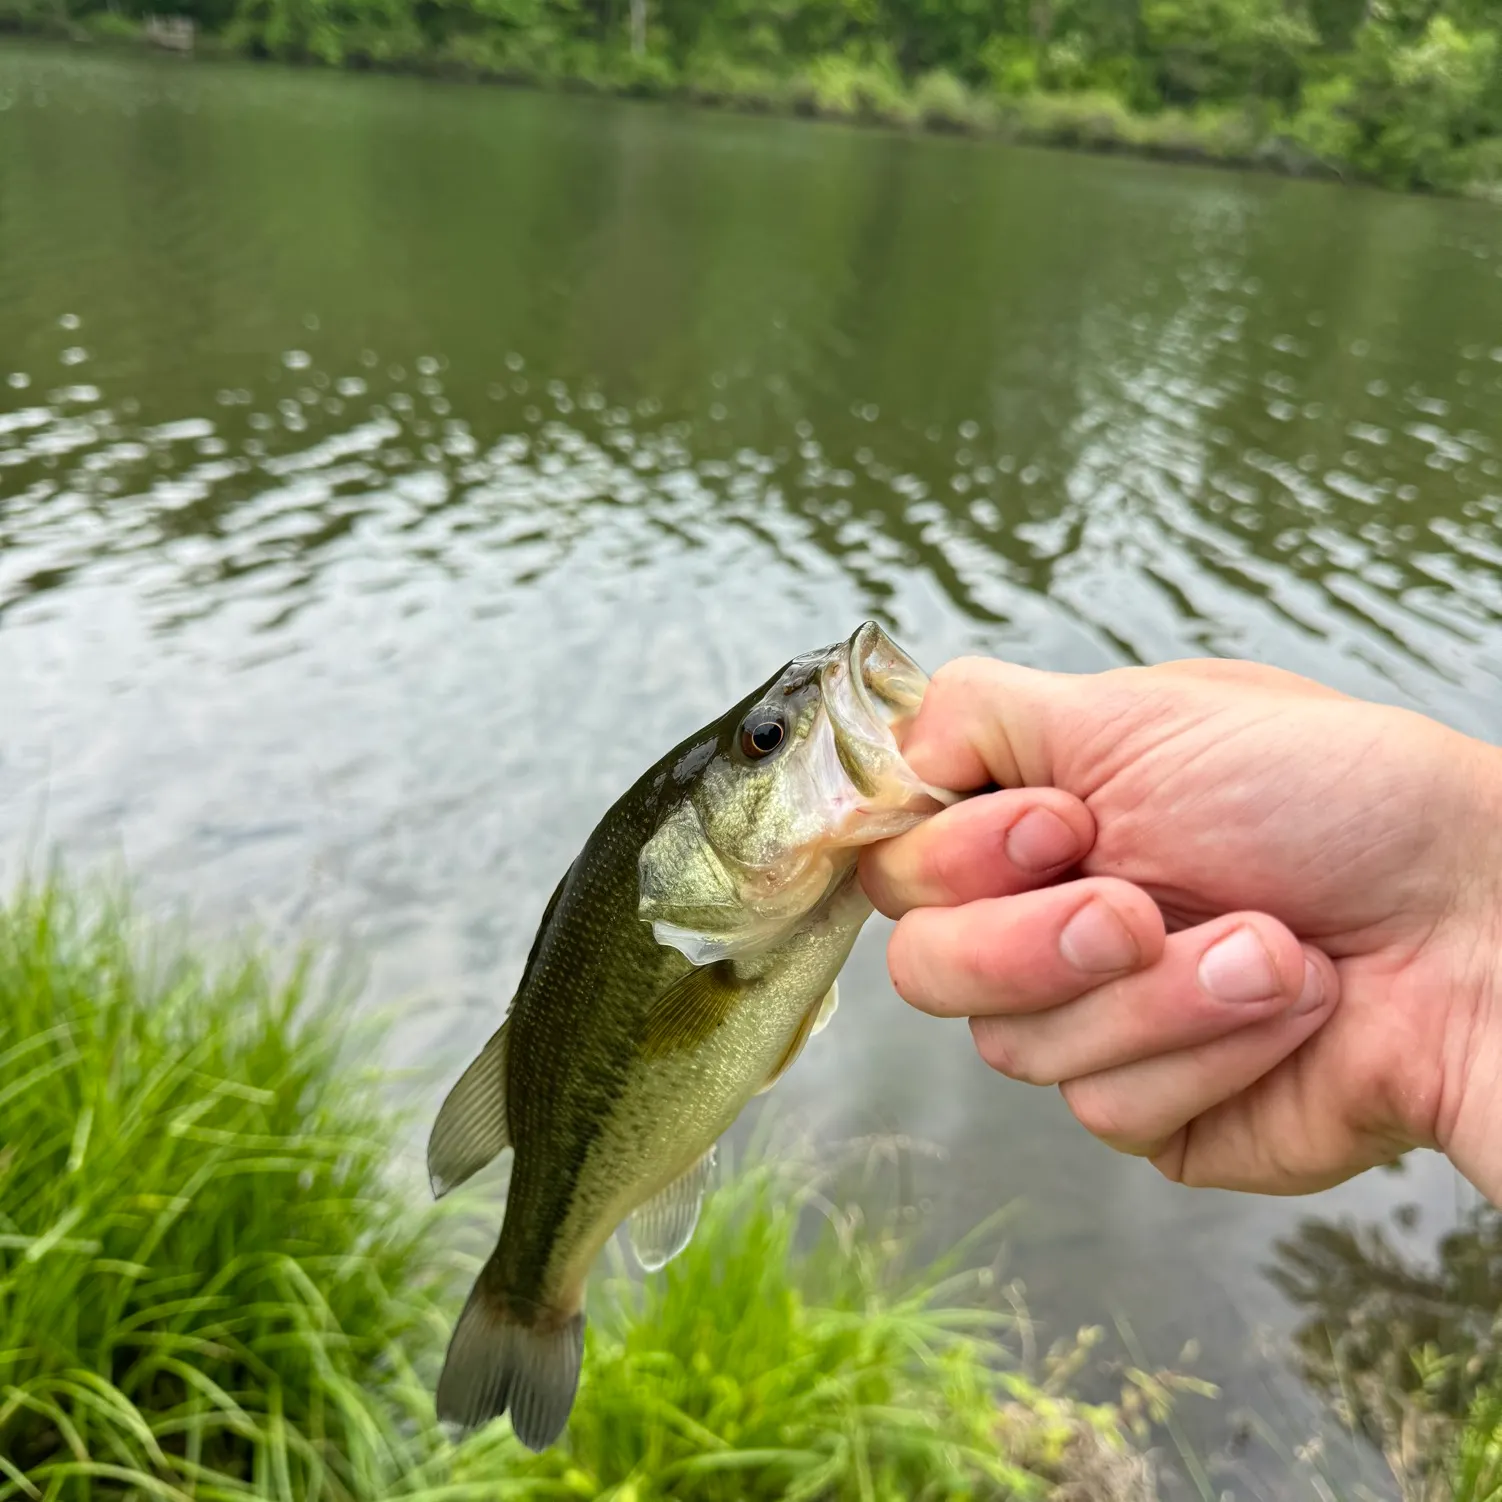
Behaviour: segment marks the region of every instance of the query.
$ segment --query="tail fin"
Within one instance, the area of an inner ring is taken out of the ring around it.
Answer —
[[[581,1367],[584,1321],[582,1310],[558,1325],[522,1324],[513,1318],[503,1302],[490,1288],[482,1271],[457,1322],[437,1389],[437,1416],[469,1430],[509,1411],[515,1435],[533,1452],[552,1446],[565,1428],[574,1401]]]

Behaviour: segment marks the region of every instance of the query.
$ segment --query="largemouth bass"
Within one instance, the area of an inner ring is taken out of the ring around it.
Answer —
[[[736,706],[670,751],[609,808],[562,879],[545,908],[509,1014],[445,1099],[431,1134],[427,1160],[435,1194],[447,1193],[511,1146],[515,1155],[498,1244],[479,1275],[453,1332],[437,1394],[439,1416],[467,1429],[507,1412],[518,1437],[534,1451],[551,1445],[566,1426],[581,1370],[585,1278],[605,1242],[624,1220],[636,1258],[651,1272],[688,1244],[698,1216],[716,1141],[755,1095],[774,1085],[836,1008],[836,979],[871,908],[854,876],[859,846],[903,832],[956,798],[919,781],[900,754],[898,735],[921,703],[927,675],[872,622],[865,622],[848,640],[795,658]]]

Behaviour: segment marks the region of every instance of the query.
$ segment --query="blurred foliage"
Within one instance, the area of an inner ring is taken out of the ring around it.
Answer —
[[[1278,1243],[1270,1278],[1307,1316],[1295,1334],[1295,1344],[1303,1374],[1334,1408],[1343,1423],[1381,1449],[1407,1502],[1495,1502],[1502,1497],[1502,1211],[1483,1204],[1440,1239],[1432,1260],[1405,1250],[1401,1238],[1417,1224],[1417,1212],[1405,1207],[1396,1212],[1394,1229],[1314,1219],[1305,1221],[1294,1236]]]
[[[207,33],[251,54],[336,65],[436,69],[650,96],[678,95],[753,109],[790,109],[831,117],[951,130],[1002,131],[1025,139],[1251,162],[1379,182],[1394,187],[1494,193],[1502,179],[1502,12],[1492,0],[172,0]],[[126,39],[161,0],[0,0],[0,28],[63,31],[96,39]],[[1226,109],[1236,110],[1238,127],[1225,130]]]

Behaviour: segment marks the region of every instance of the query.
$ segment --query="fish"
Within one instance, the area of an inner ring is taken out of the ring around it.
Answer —
[[[872,907],[855,876],[859,847],[903,833],[961,796],[922,782],[902,757],[899,741],[923,700],[928,675],[872,620],[846,639],[793,658],[726,713],[682,741],[643,774],[602,816],[546,903],[506,1018],[454,1084],[435,1117],[426,1154],[433,1193],[441,1198],[510,1148],[514,1155],[498,1241],[475,1281],[450,1338],[435,1397],[439,1419],[465,1433],[507,1413],[516,1437],[533,1452],[551,1447],[565,1431],[581,1375],[586,1280],[598,1253],[624,1222],[636,1260],[649,1274],[665,1266],[691,1240],[709,1180],[717,1141],[754,1097],[773,1087],[836,1011],[838,975]]]

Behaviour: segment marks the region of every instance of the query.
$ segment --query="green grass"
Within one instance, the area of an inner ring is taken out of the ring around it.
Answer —
[[[592,1284],[585,1379],[566,1444],[539,1457],[520,1450],[504,1421],[454,1447],[434,1421],[430,1394],[453,1315],[499,1215],[494,1190],[433,1208],[405,1156],[389,1080],[358,1064],[345,995],[315,997],[306,964],[280,979],[256,957],[211,968],[180,944],[146,948],[126,906],[50,887],[23,889],[0,909],[0,1501],[123,1502],[139,1499],[306,1502],[544,1498],[683,1499],[907,1499],[1044,1495],[1058,1478],[1087,1482],[1092,1497],[1111,1497],[1142,1476],[1114,1408],[1084,1406],[1067,1395],[1085,1348],[1025,1370],[1018,1318],[973,1258],[990,1229],[937,1265],[911,1268],[908,1237],[834,1207],[814,1167],[757,1160],[713,1193],[692,1246],[662,1274],[638,1281],[617,1262]]]
[[[1056,1358],[1053,1383],[1022,1374],[1015,1353],[1015,1314],[986,1307],[989,1280],[984,1270],[962,1271],[969,1244],[915,1275],[904,1271],[905,1242],[823,1203],[813,1170],[784,1162],[745,1168],[712,1194],[691,1247],[662,1273],[639,1284],[618,1264],[593,1290],[584,1387],[572,1423],[567,1454],[530,1462],[530,1474],[576,1483],[582,1496],[687,1497],[712,1502],[773,1502],[779,1499],[1043,1496],[1072,1466],[1094,1466],[1104,1476],[1133,1474],[1135,1464],[1112,1408],[1081,1405],[1056,1388],[1071,1368]]]
[[[1488,1390],[1475,1398],[1451,1451],[1451,1459],[1444,1472],[1449,1502],[1502,1502],[1502,1391]]]
[[[0,918],[0,1497],[374,1497],[410,1465],[409,1447],[395,1420],[418,1391],[405,1356],[439,1337],[432,1303],[444,1275],[434,1259],[430,1216],[408,1210],[387,1182],[391,1134],[372,1080],[341,1063],[338,1019],[309,1015],[305,970],[279,984],[254,960],[209,974],[184,951],[145,956],[133,946],[127,913],[102,902],[84,911],[55,888],[19,894]]]
[[[1480,1390],[1459,1418],[1431,1404],[1407,1394],[1401,1403],[1402,1414],[1388,1427],[1378,1443],[1400,1502],[1502,1502],[1502,1393],[1493,1387]],[[1340,1497],[1340,1488],[1327,1477],[1315,1489],[1322,1495]],[[1290,1468],[1307,1470],[1309,1466],[1290,1457]],[[1416,1362],[1423,1363],[1423,1353],[1415,1353]]]

